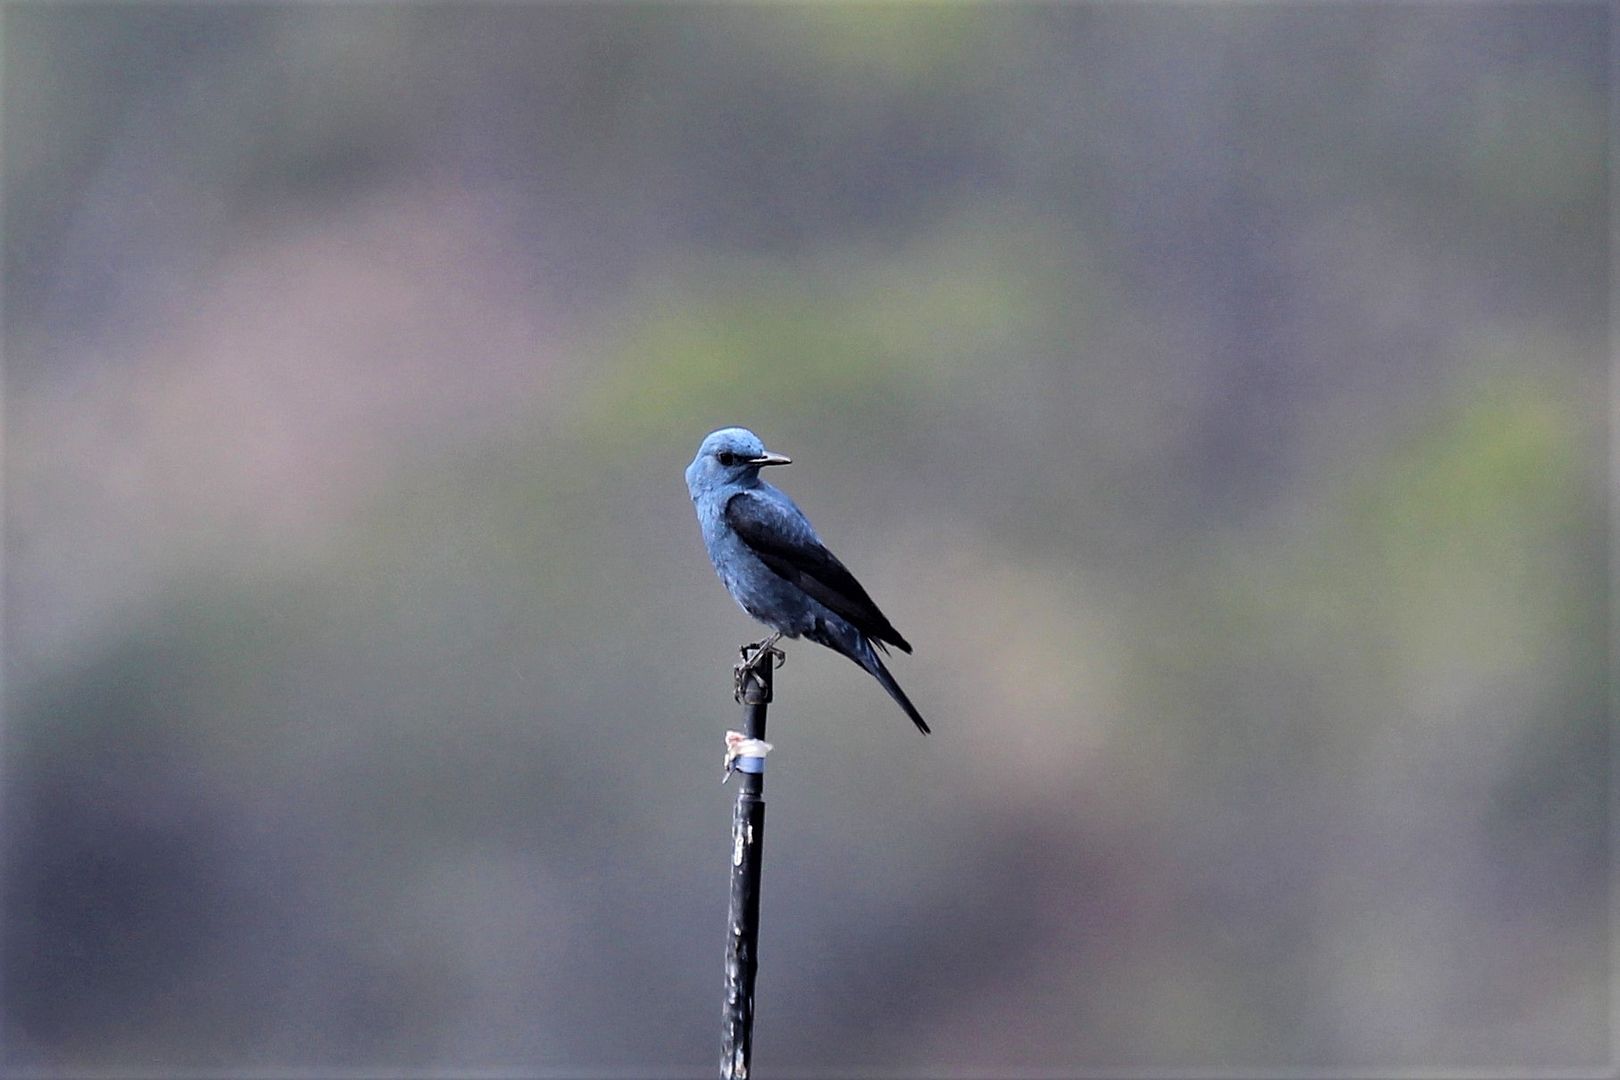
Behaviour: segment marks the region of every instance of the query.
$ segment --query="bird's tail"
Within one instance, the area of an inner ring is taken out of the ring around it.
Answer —
[[[873,675],[913,722],[921,733],[925,735],[930,734],[930,728],[873,649],[869,645],[861,655],[852,657]]]
[[[804,636],[848,657],[872,675],[895,701],[923,734],[929,734],[931,729],[887,669],[874,646],[873,642],[851,625],[840,619],[829,619],[819,622],[804,632]]]

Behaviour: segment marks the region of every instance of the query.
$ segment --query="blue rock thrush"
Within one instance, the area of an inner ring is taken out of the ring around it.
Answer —
[[[877,654],[890,644],[910,654],[911,646],[889,622],[854,577],[822,543],[806,517],[785,493],[759,477],[761,467],[789,464],[791,459],[769,452],[755,433],[742,428],[725,428],[706,436],[685,475],[709,554],[718,575],[736,602],[749,614],[775,631],[755,649],[751,663],[769,655],[779,637],[806,637],[849,658],[873,675],[924,735],[931,731]]]

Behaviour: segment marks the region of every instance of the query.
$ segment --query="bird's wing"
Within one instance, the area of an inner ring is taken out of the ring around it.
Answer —
[[[748,545],[767,567],[846,620],[873,642],[892,644],[906,652],[912,652],[909,643],[898,633],[843,564],[817,540],[807,521],[795,509],[755,492],[742,490],[725,502],[725,519],[738,536]]]

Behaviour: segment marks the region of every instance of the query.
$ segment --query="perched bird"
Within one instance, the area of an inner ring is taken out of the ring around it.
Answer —
[[[764,655],[782,635],[807,638],[847,656],[873,675],[924,735],[931,730],[884,665],[877,652],[890,644],[910,654],[911,646],[889,622],[854,577],[822,543],[803,513],[785,493],[759,477],[761,467],[790,464],[790,459],[770,452],[754,433],[744,428],[725,428],[706,436],[685,475],[707,549],[718,575],[734,599],[746,612],[775,631],[755,652],[755,660]]]

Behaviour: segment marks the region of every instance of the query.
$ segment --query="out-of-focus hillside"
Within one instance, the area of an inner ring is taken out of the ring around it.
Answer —
[[[0,911],[0,1061],[25,1075],[109,1069],[709,1070],[717,1043],[729,794],[716,784],[735,645],[756,635],[707,568],[680,473],[707,430],[742,422],[797,460],[781,482],[918,649],[894,671],[937,730],[927,741],[846,660],[791,643],[773,710],[758,1069],[1591,1069],[1608,1060],[1607,119],[1611,20],[1606,5],[8,5],[4,10],[4,893]]]

